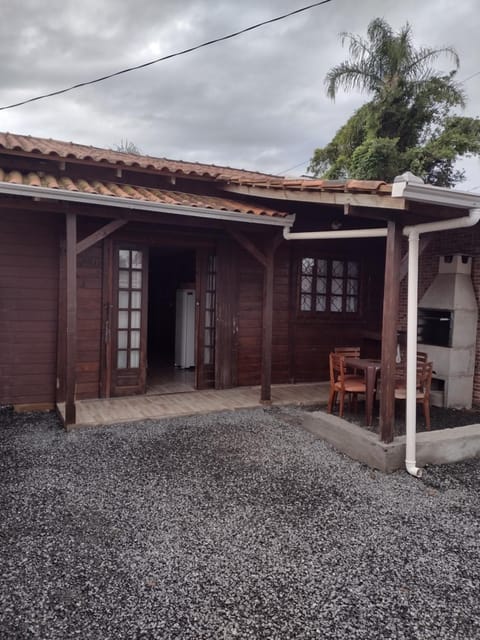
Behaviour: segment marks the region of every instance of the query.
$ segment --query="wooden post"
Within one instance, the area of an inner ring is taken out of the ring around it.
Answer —
[[[400,275],[402,228],[398,223],[389,220],[386,249],[383,313],[381,363],[381,389],[380,412],[380,439],[386,443],[393,441],[393,431],[395,415],[395,382],[397,338],[397,322],[399,306]]]
[[[76,329],[77,321],[77,259],[76,255],[77,233],[77,223],[75,214],[68,212],[66,214],[66,335],[65,392],[65,425],[74,424],[76,419],[75,410],[76,362],[76,345],[77,333]]]

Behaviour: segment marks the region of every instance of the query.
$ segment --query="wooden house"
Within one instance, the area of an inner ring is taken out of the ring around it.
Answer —
[[[404,225],[461,217],[472,203],[447,205],[442,199],[423,202],[392,196],[392,186],[381,182],[296,180],[218,166],[148,157],[51,140],[0,133],[0,403],[48,409],[65,402],[65,423],[75,423],[75,400],[141,394],[158,371],[175,373],[176,295],[185,289],[193,293],[195,304],[193,388],[202,389],[261,384],[261,399],[268,403],[271,384],[327,380],[329,351],[337,344],[361,343],[364,353],[382,358],[382,438],[390,440],[393,396],[388,390],[388,379],[392,379],[399,327],[402,323],[402,278],[406,271],[402,233]],[[365,238],[334,236],[337,230],[364,230]],[[428,268],[420,280],[428,285]],[[311,232],[328,232],[316,239]],[[424,259],[436,244],[429,243]],[[370,230],[384,229],[378,237]]]

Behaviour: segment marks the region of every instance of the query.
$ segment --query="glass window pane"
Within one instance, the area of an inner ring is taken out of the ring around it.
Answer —
[[[302,274],[308,275],[312,275],[313,273],[314,259],[312,258],[303,258],[302,261]]]
[[[128,328],[128,311],[119,311],[118,318],[118,326],[120,329],[124,328],[122,329]]]
[[[319,278],[317,278],[317,293],[320,294],[326,294],[327,288],[327,279],[323,277]]]
[[[356,312],[358,309],[358,299],[355,297],[348,296],[346,299],[346,311],[349,312]]]
[[[119,287],[122,288],[129,288],[130,284],[129,279],[129,271],[127,270],[120,270],[119,273]]]
[[[302,276],[301,283],[301,288],[302,292],[311,292],[312,288],[312,284],[313,280],[312,276]]]
[[[337,295],[341,295],[343,292],[343,279],[339,278],[333,278],[332,281],[331,290],[332,294]]]
[[[342,310],[342,296],[332,296],[330,300],[330,311],[335,312],[341,312]]]
[[[212,352],[210,347],[205,347],[204,350],[204,364],[207,365],[212,364]]]
[[[316,311],[326,311],[326,296],[324,295],[317,295],[316,298]]]
[[[205,326],[209,328],[214,326],[214,312],[210,310],[207,310],[205,314]]]
[[[140,331],[136,330],[132,330],[130,333],[130,347],[133,349],[139,349],[140,347]]]
[[[214,294],[212,293],[206,293],[206,307],[207,309],[211,309],[213,308],[214,300]]]
[[[128,250],[119,250],[119,264],[120,268],[129,268],[130,266],[130,251]]]
[[[124,309],[128,309],[129,305],[129,295],[128,291],[119,291],[119,298],[118,302],[119,308]]]
[[[139,291],[132,291],[131,296],[131,308],[134,309],[140,309],[141,307],[141,292]]]
[[[308,294],[302,294],[301,296],[300,307],[302,311],[310,311],[312,308],[312,296]]]
[[[132,350],[130,353],[130,368],[138,368],[140,364],[140,351],[138,350]]]
[[[127,368],[127,351],[118,351],[117,354],[117,366],[119,369],[123,369]]]
[[[211,346],[211,331],[208,329],[205,330],[204,339],[204,345],[207,346]]]
[[[140,271],[132,271],[131,274],[131,287],[134,289],[141,289],[142,285],[142,272]]]
[[[326,276],[327,274],[327,260],[323,259],[318,259],[317,262],[317,275],[322,276]]]
[[[142,252],[140,251],[132,251],[131,254],[131,260],[132,260],[131,264],[132,268],[141,269],[142,267]]]
[[[121,349],[126,349],[128,346],[128,331],[123,330],[119,330],[121,331],[118,331],[118,348]]]
[[[131,311],[130,314],[130,320],[131,324],[130,325],[132,329],[139,329],[140,327],[140,323],[141,315],[139,311]]]
[[[342,277],[344,272],[344,264],[342,261],[334,260],[332,262],[332,277]]]
[[[348,275],[352,277],[358,277],[359,273],[359,266],[357,262],[353,262],[349,261],[348,264]]]
[[[358,280],[354,279],[348,279],[347,282],[347,295],[357,295],[358,293]]]

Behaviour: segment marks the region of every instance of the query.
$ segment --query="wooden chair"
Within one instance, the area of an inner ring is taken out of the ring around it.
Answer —
[[[341,346],[339,347],[334,347],[334,353],[344,356],[346,358],[360,358],[360,346]],[[358,372],[354,369],[350,372],[345,372],[345,378],[351,378],[358,377]]]
[[[432,362],[426,362],[422,363],[417,361],[417,380],[416,399],[417,403],[422,403],[426,426],[427,431],[431,429],[430,410],[430,395],[433,367]],[[403,385],[395,388],[395,398],[397,399],[406,400],[406,387]]]
[[[333,406],[336,402],[337,394],[339,397],[339,416],[343,418],[345,395],[349,393],[349,398],[353,400],[356,406],[357,394],[366,392],[366,386],[363,376],[354,376],[346,377],[345,373],[344,356],[336,353],[329,353],[330,380],[330,387],[328,405],[328,412],[332,414]]]
[[[416,362],[417,366],[417,386],[419,381],[419,377],[421,374],[423,365],[428,362],[428,357],[427,353],[423,352],[417,352]],[[403,366],[399,372],[397,368],[396,382],[395,385],[397,389],[406,388],[406,372]]]

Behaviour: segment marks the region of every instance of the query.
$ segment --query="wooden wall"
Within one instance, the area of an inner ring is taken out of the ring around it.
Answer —
[[[53,403],[55,399],[56,371],[59,254],[58,250],[60,227],[63,222],[61,218],[18,211],[2,211],[0,221],[0,403],[13,404]]]
[[[381,333],[382,314],[385,241],[381,239],[347,242],[284,242],[277,251],[275,260],[272,383],[278,383],[319,381],[328,379],[328,353],[337,345],[360,345],[364,354],[378,357],[380,353],[380,341],[373,341],[369,336]],[[361,313],[353,318],[344,317],[340,318],[315,314],[308,316],[297,311],[297,261],[313,253],[347,259],[355,259],[360,262],[362,271],[361,294]],[[260,384],[263,277],[263,267],[242,249],[239,253],[238,360],[238,380],[240,385]]]
[[[365,344],[364,331],[380,331],[383,291],[384,241],[367,241],[314,243],[283,242],[277,251],[275,261],[272,383],[281,383],[326,380],[328,376],[328,353],[337,344]],[[25,404],[54,403],[56,383],[59,258],[60,241],[64,233],[64,216],[36,215],[24,212],[2,213],[0,220],[0,348],[2,355],[0,363],[0,403]],[[338,319],[322,317],[320,313],[309,317],[298,312],[296,298],[298,260],[312,253],[311,249],[341,258],[353,256],[362,263],[362,310],[359,317]],[[99,397],[102,342],[102,292],[103,248],[101,242],[78,256],[78,288],[77,399]],[[237,308],[238,332],[232,363],[239,386],[259,384],[261,372],[262,330],[263,266],[239,245],[237,249],[238,304]],[[99,226],[94,222],[87,227],[83,220],[79,226],[79,239]]]
[[[76,395],[78,399],[99,397],[100,369],[102,331],[102,275],[103,243],[99,243],[78,256],[77,263],[77,363],[76,372],[77,378]]]

